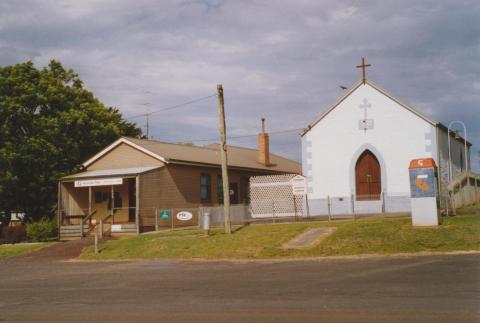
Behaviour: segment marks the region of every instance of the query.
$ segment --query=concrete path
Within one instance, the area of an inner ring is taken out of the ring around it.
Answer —
[[[332,233],[338,228],[334,227],[325,227],[321,228],[310,229],[304,232],[283,245],[282,248],[285,249],[298,249],[311,248]]]
[[[26,261],[12,260],[0,263],[0,322],[304,322],[480,322],[480,255],[459,255],[394,258],[295,261],[278,263],[253,262],[249,263],[168,261],[104,262]]]

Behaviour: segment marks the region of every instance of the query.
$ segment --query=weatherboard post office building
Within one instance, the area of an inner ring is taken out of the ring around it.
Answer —
[[[124,229],[130,226],[135,232],[150,230],[155,227],[155,210],[178,208],[195,208],[223,204],[223,196],[219,148],[219,144],[213,144],[202,147],[122,137],[88,160],[83,165],[84,171],[61,178],[59,182],[59,223],[65,228],[69,225],[91,222],[97,223],[101,220],[108,219],[111,224],[123,224]],[[253,149],[228,146],[228,160],[231,204],[238,204],[248,201],[249,183],[250,176],[290,173],[301,173],[300,163],[269,153],[268,134],[262,133],[258,135],[259,149]]]

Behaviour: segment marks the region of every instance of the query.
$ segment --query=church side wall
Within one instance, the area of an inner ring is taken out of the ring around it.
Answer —
[[[439,168],[438,174],[439,172],[441,190],[440,194],[441,196],[442,206],[448,194],[447,187],[449,180],[449,165],[448,142],[448,131],[442,128],[438,128],[439,144],[439,150],[440,160],[437,164]],[[459,175],[465,168],[465,148],[464,143],[458,140],[455,140],[453,136],[450,139],[451,150],[452,168],[452,177]],[[467,154],[471,155],[467,146]]]
[[[371,150],[380,162],[382,181],[382,190],[388,194],[409,195],[410,191],[408,169],[410,160],[417,158],[425,158],[429,157],[437,159],[437,146],[436,127],[408,110],[367,84],[361,86],[328,114],[308,132],[302,138],[303,155],[302,160],[304,174],[307,178],[309,198],[318,199],[335,196],[349,196],[355,193],[355,165],[358,158],[365,149]],[[359,121],[364,119],[365,110],[359,107],[365,103],[370,106],[367,110],[367,119],[373,119],[373,128],[365,131],[359,129]]]

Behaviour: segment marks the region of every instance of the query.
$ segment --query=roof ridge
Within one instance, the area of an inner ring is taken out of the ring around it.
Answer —
[[[214,150],[210,148],[205,146],[199,146],[192,144],[193,145],[188,145],[180,143],[174,143],[166,142],[154,139],[148,139],[136,138],[124,136],[121,137],[124,138],[128,140],[132,140],[146,141],[155,143],[160,144],[164,144],[178,146],[186,147],[191,148],[195,148],[209,150]]]

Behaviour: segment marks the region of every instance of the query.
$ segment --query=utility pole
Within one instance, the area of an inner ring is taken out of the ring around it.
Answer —
[[[223,190],[224,202],[224,218],[225,234],[231,234],[230,213],[230,206],[229,183],[227,165],[227,157],[226,134],[226,127],[225,120],[224,103],[223,88],[221,84],[217,84],[217,90],[219,114],[219,125],[221,141],[220,146],[221,163],[222,171]]]
[[[149,113],[147,113],[145,114],[146,118],[146,136],[148,140],[149,138]]]

